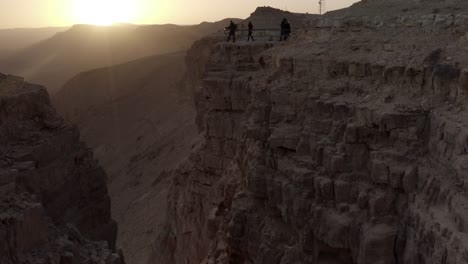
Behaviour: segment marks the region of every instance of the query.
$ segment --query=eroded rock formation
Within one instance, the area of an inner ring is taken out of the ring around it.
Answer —
[[[77,128],[63,121],[51,106],[47,92],[44,88],[24,82],[22,78],[0,74],[0,264],[19,263],[98,263],[121,264],[124,259],[118,254],[114,253],[117,230],[117,226],[110,216],[110,203],[106,185],[107,176],[94,158],[91,151],[80,141]]]
[[[155,250],[153,261],[164,263],[353,263],[363,264],[468,263],[468,198],[467,194],[468,156],[468,114],[466,99],[468,92],[466,68],[468,61],[466,54],[468,21],[462,11],[467,5],[460,1],[413,1],[406,5],[401,1],[364,1],[351,9],[333,13],[310,21],[308,29],[298,33],[292,43],[225,44],[214,38],[206,38],[194,45],[188,56],[188,82],[192,84],[198,114],[197,123],[205,139],[187,162],[175,172],[170,198],[168,227]],[[402,4],[390,9],[381,9],[384,3],[391,6],[392,2]],[[456,5],[457,9],[447,8],[448,4]],[[425,8],[414,9],[423,2]]]

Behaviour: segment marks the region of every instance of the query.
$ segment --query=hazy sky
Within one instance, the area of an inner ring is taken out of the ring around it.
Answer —
[[[28,27],[64,26],[80,23],[87,23],[104,24],[114,22],[126,22],[140,24],[172,23],[181,24],[192,24],[204,21],[214,21],[229,17],[246,18],[258,6],[271,6],[295,12],[301,12],[318,13],[318,0],[238,0],[234,1],[224,0],[0,0],[0,28]],[[332,10],[349,6],[359,0],[326,0],[326,10]]]

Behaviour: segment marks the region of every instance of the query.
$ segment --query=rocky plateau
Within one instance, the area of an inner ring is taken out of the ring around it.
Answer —
[[[185,163],[174,172],[169,198],[167,227],[161,234],[150,263],[265,263],[297,264],[302,263],[371,264],[468,263],[468,121],[467,99],[468,91],[468,58],[467,54],[468,6],[465,1],[373,1],[367,0],[346,9],[307,19],[288,43],[258,42],[254,44],[226,43],[214,36],[205,38],[195,44],[187,55],[188,81],[194,95],[197,113],[196,121],[203,140]]]

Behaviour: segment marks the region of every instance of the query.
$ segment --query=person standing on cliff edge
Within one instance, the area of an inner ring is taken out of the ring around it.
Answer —
[[[286,25],[285,29],[286,33],[284,41],[285,40],[287,40],[288,39],[290,34],[291,34],[291,26],[288,20],[286,20]]]
[[[229,42],[232,36],[233,38],[233,42],[234,44],[236,40],[236,36],[237,26],[231,19],[230,24],[226,29],[229,30],[229,35],[227,39],[227,42]]]
[[[286,18],[284,18],[281,23],[281,32],[280,41],[286,41],[288,38],[291,32],[291,28],[290,24]]]
[[[253,25],[250,21],[248,24],[248,37],[247,41],[248,43],[251,38],[253,42],[255,41],[253,37]]]

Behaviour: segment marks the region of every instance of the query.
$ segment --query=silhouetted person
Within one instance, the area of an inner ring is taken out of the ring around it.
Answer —
[[[227,28],[229,31],[229,35],[227,39],[227,42],[229,42],[232,36],[233,38],[233,43],[235,43],[236,39],[236,34],[237,26],[231,19],[230,24]]]
[[[251,38],[253,42],[254,41],[255,41],[253,37],[253,25],[250,21],[248,24],[248,38],[247,43]]]
[[[283,37],[285,33],[286,23],[286,18],[284,18],[281,23],[280,28],[281,28],[280,31],[280,41],[284,40],[283,39]]]
[[[290,34],[291,34],[291,26],[289,22],[289,21],[286,20],[285,31],[285,36],[284,40],[287,40],[288,39]]]
[[[284,18],[281,23],[281,32],[280,41],[285,40],[285,42],[288,38],[291,32],[291,27],[287,19],[285,18]]]

